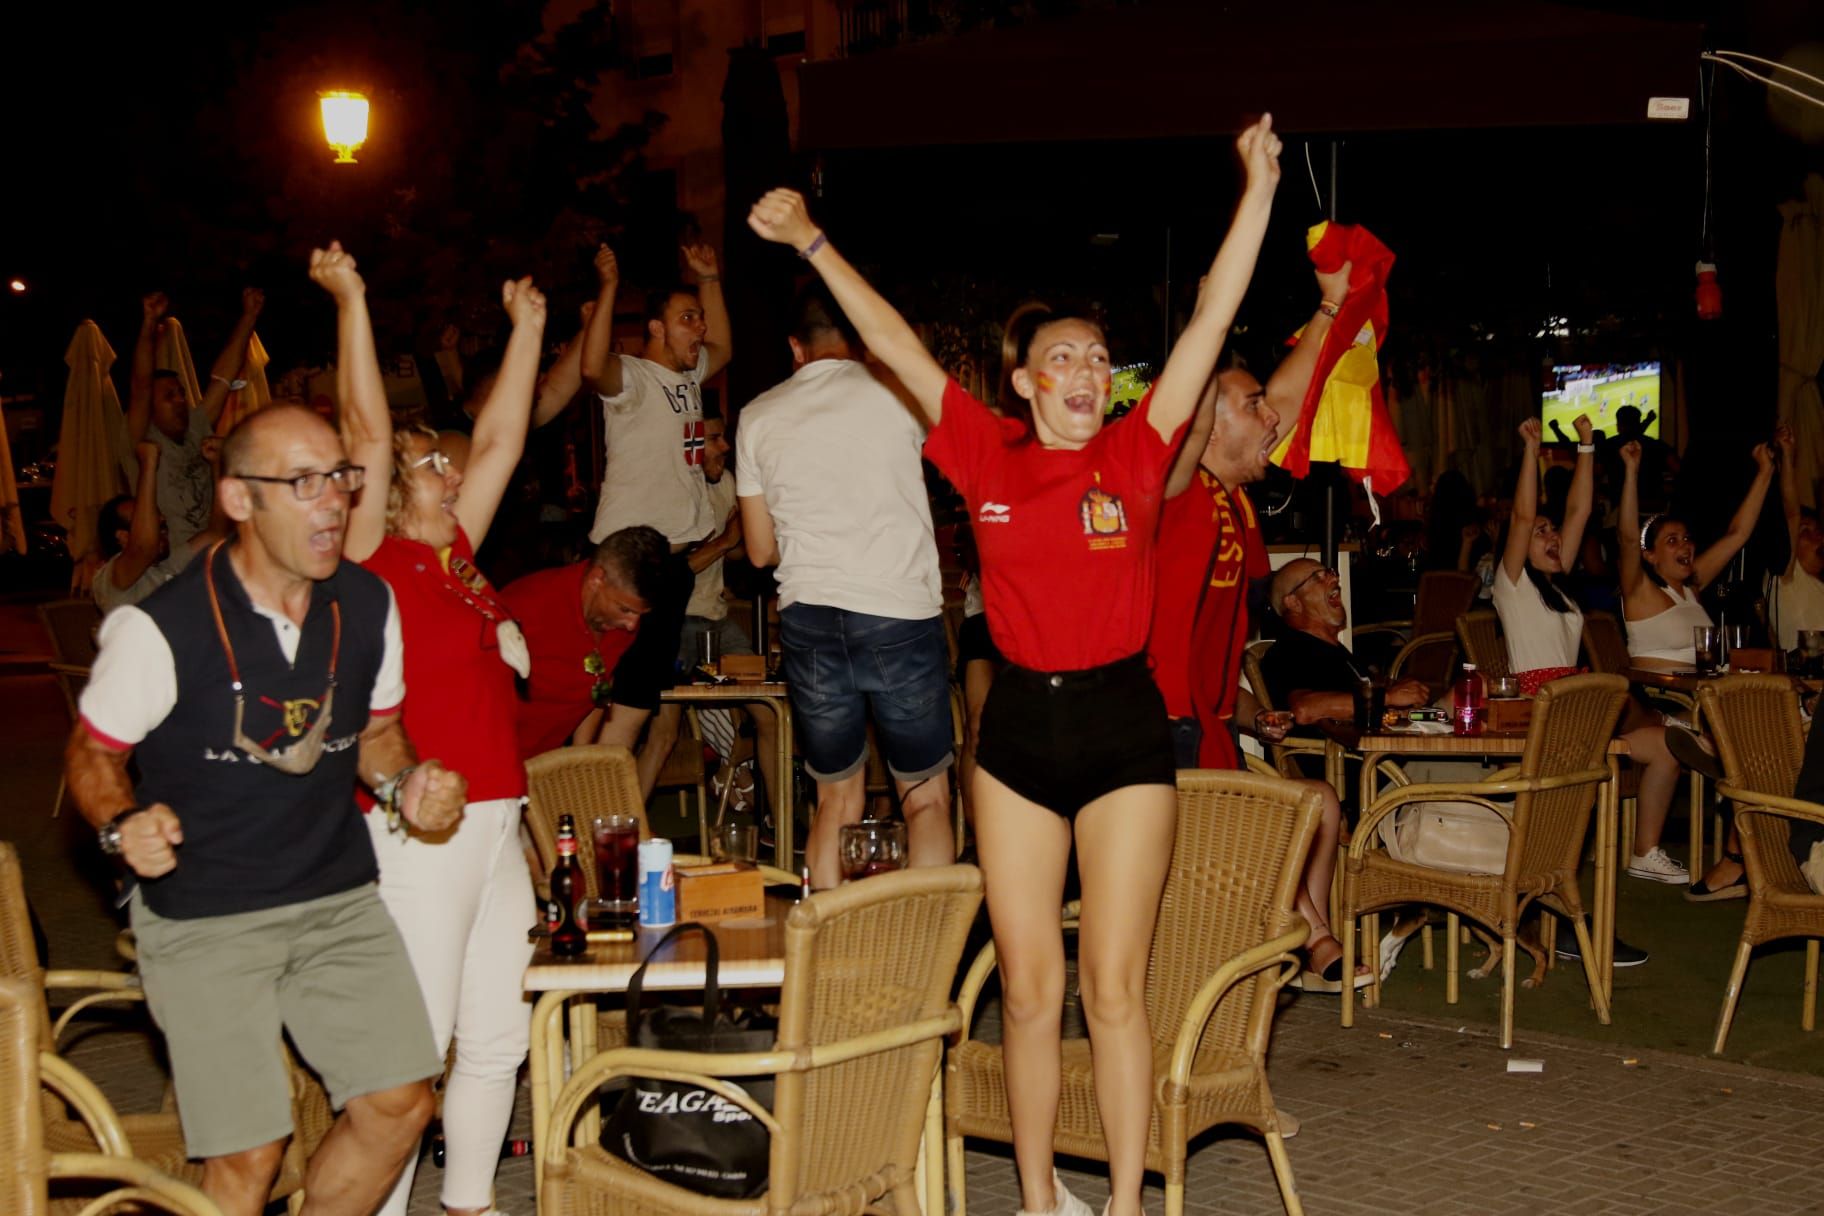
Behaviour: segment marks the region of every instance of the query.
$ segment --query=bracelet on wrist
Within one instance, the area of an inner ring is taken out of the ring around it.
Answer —
[[[720,277],[719,274],[712,274],[697,275],[699,283],[719,282]]]
[[[1318,310],[1328,317],[1335,318],[1340,311],[1341,305],[1339,302],[1334,302],[1326,299],[1320,302]]]
[[[402,799],[405,785],[418,766],[414,763],[407,765],[378,785],[374,791],[376,801],[386,817],[388,830],[394,832],[402,830]]]
[[[1578,443],[1576,450],[1579,454],[1593,454],[1596,450],[1595,444],[1591,443]]]
[[[820,230],[815,239],[802,250],[798,251],[798,256],[802,259],[808,261],[818,252],[827,245],[827,235]]]

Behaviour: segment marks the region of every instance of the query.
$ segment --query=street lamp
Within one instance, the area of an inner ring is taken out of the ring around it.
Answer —
[[[327,144],[337,152],[335,163],[355,163],[354,150],[366,141],[370,102],[358,92],[332,91],[320,94],[321,115]]]

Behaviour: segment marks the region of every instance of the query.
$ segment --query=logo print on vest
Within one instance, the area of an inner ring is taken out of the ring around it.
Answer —
[[[310,728],[312,716],[321,706],[321,701],[313,698],[301,698],[280,702],[263,695],[260,701],[281,711],[283,724],[262,741],[261,746],[269,748],[284,735],[295,740],[307,733]]]

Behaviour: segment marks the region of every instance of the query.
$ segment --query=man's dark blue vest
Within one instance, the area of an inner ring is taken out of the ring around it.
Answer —
[[[141,776],[136,793],[141,805],[165,802],[178,815],[185,836],[173,872],[141,884],[146,904],[161,917],[180,918],[217,916],[285,906],[345,891],[378,877],[371,842],[354,798],[360,733],[368,724],[370,699],[383,657],[389,591],[381,579],[346,560],[329,579],[315,583],[294,662],[287,662],[270,618],[255,611],[224,546],[201,556],[140,605],[162,632],[175,660],[177,699],[171,713],[134,750]],[[234,745],[234,699],[228,661],[211,607],[205,569],[212,565],[220,608],[243,680],[245,737],[277,754],[284,752],[315,723],[326,688],[334,632],[331,604],[340,604],[341,628],[334,703],[322,758],[310,773],[292,776],[261,763]]]

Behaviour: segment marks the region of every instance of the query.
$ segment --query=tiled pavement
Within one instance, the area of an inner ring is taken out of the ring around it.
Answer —
[[[1527,1034],[1523,1018],[1513,1052],[1500,1052],[1490,1030],[1364,1011],[1352,1032],[1337,1028],[1334,999],[1301,996],[1290,1002],[1277,1027],[1270,1073],[1279,1103],[1304,1123],[1289,1149],[1306,1207],[1311,1213],[1706,1213],[1726,1209],[1768,1214],[1824,1212],[1824,1080],[1698,1059]],[[12,669],[0,673],[0,788],[5,788],[3,836],[21,849],[30,897],[46,925],[57,966],[111,965],[113,928],[80,824],[46,817],[56,785],[54,754],[67,727],[58,695],[47,678]],[[1281,1211],[1263,1147],[1247,1135],[1219,1134],[1196,1146],[1190,1165],[1187,1208],[1194,1213],[1273,1213]],[[163,1074],[142,1023],[129,1015],[73,1036],[67,1051],[125,1111],[152,1109],[163,1089]],[[1019,1207],[1013,1169],[1004,1151],[969,1154],[969,1204],[985,1216],[1005,1216]],[[500,1205],[515,1216],[531,1216],[531,1161],[504,1162],[497,1182]],[[1074,1191],[1098,1210],[1107,1192],[1093,1162],[1065,1173]],[[425,1162],[414,1199],[414,1215],[435,1213],[439,1171]],[[1508,1058],[1543,1060],[1541,1074],[1509,1074]],[[1150,1188],[1148,1210],[1162,1211],[1162,1193]],[[523,1085],[516,1135],[527,1126]]]

